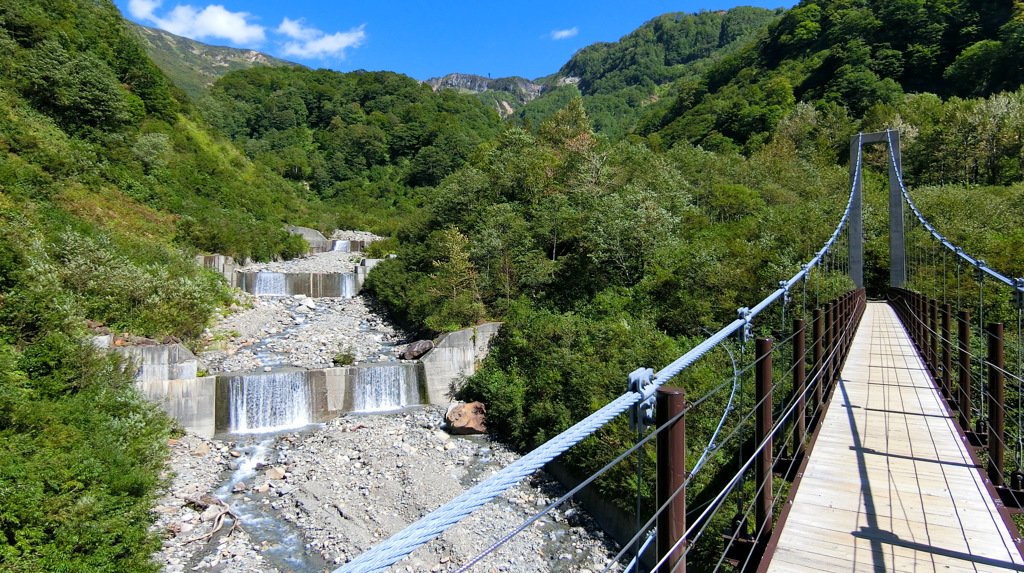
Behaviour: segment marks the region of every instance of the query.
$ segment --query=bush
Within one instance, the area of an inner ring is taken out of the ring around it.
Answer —
[[[163,466],[171,423],[154,405],[140,397],[118,359],[100,352],[62,333],[53,333],[20,352],[0,342],[0,440],[6,445],[0,449],[0,568],[14,572],[57,571],[157,571],[157,566],[149,561],[149,555],[159,547],[159,540],[147,531],[152,518],[150,510]]]

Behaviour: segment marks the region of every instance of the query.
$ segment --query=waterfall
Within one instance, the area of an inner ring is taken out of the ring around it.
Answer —
[[[253,289],[253,294],[257,295],[276,296],[288,296],[285,274],[265,271],[260,271],[256,277],[255,285]]]
[[[311,394],[307,371],[283,372],[230,377],[228,384],[229,422],[229,432],[236,433],[274,431],[284,429],[301,427],[311,423]]]
[[[341,275],[341,280],[340,297],[345,298],[352,298],[357,294],[356,275],[355,273],[345,273]]]
[[[351,244],[350,240],[333,240],[332,251],[347,252],[351,252]]]
[[[390,364],[392,365],[369,366],[356,368],[353,380],[353,411],[382,411],[395,409],[420,402],[415,366],[407,364]]]

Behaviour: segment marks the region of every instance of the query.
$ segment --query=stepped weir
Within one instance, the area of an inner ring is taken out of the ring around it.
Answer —
[[[362,282],[357,273],[282,273],[266,271],[236,273],[235,281],[238,287],[251,294],[258,296],[292,296],[300,294],[310,297],[329,297],[352,298],[357,294]]]

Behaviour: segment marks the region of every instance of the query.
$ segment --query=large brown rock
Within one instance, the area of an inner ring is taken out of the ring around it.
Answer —
[[[446,419],[449,430],[452,434],[462,435],[473,434],[484,434],[487,432],[486,425],[486,409],[484,404],[480,402],[473,402],[465,404],[457,405],[448,412]]]
[[[432,349],[435,346],[431,340],[419,340],[408,345],[400,356],[401,359],[408,360],[413,360],[418,358]]]

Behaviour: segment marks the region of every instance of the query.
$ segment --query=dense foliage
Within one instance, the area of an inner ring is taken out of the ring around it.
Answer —
[[[329,71],[298,68],[255,68],[232,73],[218,81],[202,104],[206,116],[241,146],[249,158],[288,179],[306,182],[315,195],[336,205],[344,220],[340,226],[365,228],[417,206],[415,188],[434,185],[459,168],[477,145],[495,135],[500,124],[497,113],[471,97],[447,90],[435,94],[429,86],[405,76],[389,72],[356,72],[344,74]]]
[[[517,117],[537,125],[565,104],[574,95],[583,95],[584,106],[596,131],[614,138],[621,137],[631,130],[641,116],[672,103],[675,93],[674,83],[684,78],[698,79],[707,67],[733,53],[752,39],[757,32],[782,12],[743,6],[725,11],[702,11],[698,13],[670,13],[658,16],[616,42],[597,43],[580,50],[554,75],[538,80],[550,87],[540,98],[529,103],[518,112]]]
[[[377,255],[398,254],[377,266],[365,285],[404,323],[429,335],[495,318],[506,322],[489,358],[461,390],[461,397],[486,400],[493,427],[519,448],[532,448],[621,393],[628,372],[639,366],[661,366],[796,271],[831,231],[846,200],[845,154],[851,134],[896,126],[902,133],[907,177],[927,215],[951,238],[1011,274],[1024,274],[1021,264],[1024,104],[1019,57],[1024,7],[986,0],[806,0],[785,13],[748,8],[712,13],[664,15],[617,42],[585,48],[549,81],[558,86],[522,108],[517,120],[502,124],[486,98],[441,92],[396,73],[257,68],[228,73],[195,105],[156,68],[108,0],[10,0],[0,5],[0,289],[0,567],[9,570],[149,570],[148,513],[170,423],[137,396],[121,364],[82,343],[87,318],[140,335],[194,337],[230,296],[220,279],[190,262],[196,250],[263,259],[296,255],[306,244],[282,230],[282,224],[364,228],[394,235],[374,247]],[[634,438],[618,420],[568,454],[576,469],[590,470]],[[865,224],[869,281],[879,282],[886,266],[884,211],[868,208]],[[698,395],[728,369],[726,356],[713,356],[681,382]],[[620,502],[652,483],[619,468],[599,485]],[[849,286],[838,273],[815,278],[814,297],[826,297]],[[868,172],[868,204],[885,194],[881,176]],[[715,420],[696,417],[689,422],[697,444]],[[768,314],[759,326],[767,335],[782,318]],[[882,150],[867,150],[869,164],[882,165]],[[711,470],[736,460],[720,451]],[[698,485],[715,484],[715,470]]]
[[[368,278],[367,287],[399,317],[430,332],[450,330],[489,317],[506,321],[489,358],[461,390],[460,397],[485,401],[493,428],[520,448],[532,449],[622,393],[628,372],[642,365],[662,367],[710,329],[733,318],[736,308],[755,302],[820,247],[845,203],[846,170],[817,158],[801,159],[792,140],[779,139],[751,157],[712,153],[684,143],[663,154],[625,140],[614,144],[594,135],[578,97],[530,133],[514,126],[476,151],[463,169],[445,180],[430,196],[423,213],[399,232],[398,258],[382,262]],[[602,465],[616,445],[632,441],[623,424],[615,423],[570,451],[566,460],[584,473]],[[608,496],[628,506],[631,478],[618,470],[601,483]],[[715,379],[707,376],[688,383],[695,395]],[[819,289],[845,288],[847,283],[823,284]]]
[[[686,140],[715,150],[744,145],[749,151],[768,140],[779,120],[791,112],[798,101],[815,102],[819,105],[841,105],[857,118],[867,113],[873,106],[898,103],[906,92],[928,92],[943,96],[985,96],[1003,89],[1015,89],[1024,77],[1015,51],[1020,39],[1020,18],[1012,18],[1010,3],[987,0],[936,0],[862,1],[805,0],[768,26],[763,37],[713,66],[698,80],[681,80],[677,87],[679,95],[667,111],[658,110],[642,120],[639,133],[656,135],[664,146]]]

